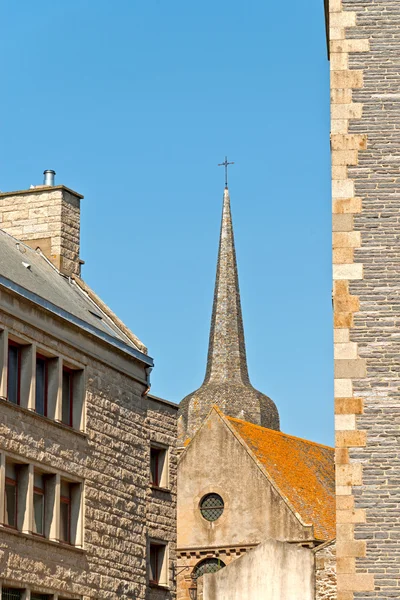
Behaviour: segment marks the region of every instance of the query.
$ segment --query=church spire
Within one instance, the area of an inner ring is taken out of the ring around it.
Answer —
[[[279,414],[273,401],[253,387],[250,383],[247,366],[235,248],[229,194],[227,184],[224,191],[222,217],[219,248],[206,373],[203,383],[199,389],[185,397],[180,404],[178,421],[179,437],[181,443],[192,437],[203,422],[213,405],[217,405],[224,414],[279,431]],[[227,169],[227,158],[223,164]]]
[[[210,335],[206,375],[203,383],[228,383],[249,384],[242,316],[234,239],[229,192],[225,186],[223,201],[223,206],[218,257]]]

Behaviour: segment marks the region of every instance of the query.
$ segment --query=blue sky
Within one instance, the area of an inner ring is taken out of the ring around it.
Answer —
[[[116,0],[22,1],[2,3],[0,8],[2,64],[0,190],[15,190],[41,183],[43,169],[55,169],[57,181],[85,195],[82,205],[82,257],[86,262],[82,276],[148,346],[156,364],[152,377],[152,393],[177,402],[201,384],[205,369],[223,191],[223,169],[216,167],[226,156],[235,163],[230,172],[230,187],[250,376],[254,386],[273,398],[280,410],[283,431],[328,444],[333,442],[329,107],[329,86],[322,0],[276,2],[228,0],[195,2],[184,0]]]

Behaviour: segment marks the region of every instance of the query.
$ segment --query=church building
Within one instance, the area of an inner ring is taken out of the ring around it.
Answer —
[[[333,598],[335,585],[334,560],[335,519],[334,452],[332,448],[280,432],[279,410],[270,398],[252,386],[248,374],[229,191],[227,185],[224,190],[222,220],[206,374],[202,386],[181,401],[178,416],[179,459],[178,470],[178,538],[177,542],[178,600],[203,597],[204,585],[204,600],[221,600],[225,598],[271,598],[257,591],[257,580],[266,579],[265,585],[281,598]],[[243,558],[255,552],[265,543],[277,563],[273,573],[265,564],[258,570],[245,565]],[[207,594],[204,583],[211,579],[202,575],[219,571]],[[291,580],[282,576],[282,569],[291,570]],[[218,588],[218,580],[224,567],[224,583]],[[318,556],[319,549],[325,555],[321,561]]]

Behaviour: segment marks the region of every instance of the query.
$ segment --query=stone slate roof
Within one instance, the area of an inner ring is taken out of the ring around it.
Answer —
[[[188,437],[192,437],[206,417],[212,406],[217,405],[225,414],[244,419],[279,431],[279,414],[274,402],[267,396],[253,387],[250,382],[247,365],[236,256],[229,192],[226,187],[224,193],[219,248],[209,343],[206,373],[204,381],[199,389],[185,397],[180,404],[179,436],[182,444]]]
[[[101,301],[97,302],[95,294],[78,278],[71,278],[63,275],[41,254],[0,229],[0,284],[9,289],[26,297],[50,311],[73,322],[84,329],[108,341],[115,342],[122,348],[131,349],[142,354],[147,352],[145,346],[124,326],[120,327],[117,319],[113,318],[113,314]],[[152,359],[147,358],[152,364]]]
[[[324,541],[334,539],[336,534],[335,523],[335,482],[334,449],[323,445],[259,426],[234,418],[222,416],[239,436],[256,460],[264,469],[279,493],[284,497],[306,525],[313,525],[316,539]]]

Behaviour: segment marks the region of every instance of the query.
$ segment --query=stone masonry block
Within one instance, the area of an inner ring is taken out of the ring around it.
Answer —
[[[337,540],[337,558],[344,557],[362,557],[366,555],[366,541],[342,541]]]
[[[353,557],[342,557],[337,559],[337,573],[344,573],[348,574],[355,573],[355,558]]]
[[[354,196],[354,181],[350,179],[343,180],[332,180],[332,194],[333,198],[346,198]]]
[[[337,523],[365,523],[366,519],[366,513],[364,509],[352,509],[348,510],[336,510],[336,519]]]
[[[334,394],[335,398],[346,397],[347,397],[352,394],[352,380],[350,379],[337,379],[335,380],[334,381]]]
[[[362,431],[337,431],[335,434],[335,442],[337,447],[362,447],[366,446],[366,432]]]
[[[357,248],[361,246],[361,233],[358,231],[351,232],[333,232],[333,248]]]
[[[363,398],[356,398],[349,397],[351,398],[339,398],[335,399],[335,414],[363,414]]]
[[[333,279],[338,280],[359,280],[363,279],[363,263],[353,263],[355,264],[333,265]],[[350,325],[342,325],[345,326],[350,327]]]
[[[354,600],[354,597],[353,592],[343,591],[338,590],[337,593],[336,600]]]
[[[356,419],[355,415],[351,415],[345,414],[347,415],[335,415],[334,419],[335,425],[335,429],[336,431],[343,430],[355,430],[356,428]]]
[[[348,198],[344,199],[338,199],[333,201],[333,213],[338,214],[353,214],[360,213],[362,209],[362,202],[361,198]]]
[[[362,52],[368,52],[370,49],[370,44],[369,39],[342,39],[340,40],[331,38],[330,47],[330,53],[339,53]]]
[[[333,295],[336,296],[345,295],[349,295],[349,282],[347,281],[334,281],[333,284]]]
[[[353,313],[351,312],[336,312],[335,310],[334,317],[334,327],[337,328],[349,328],[353,326],[353,320],[354,322]]]
[[[347,329],[334,329],[334,343],[345,343],[349,341],[349,330]]]
[[[358,379],[366,377],[366,359],[345,360],[339,359],[334,361],[334,366],[335,378],[342,379]]]
[[[347,448],[336,448],[335,451],[335,463],[336,465],[341,464],[350,464],[349,452]]]
[[[352,99],[352,90],[350,89],[331,89],[330,93],[331,99],[331,103],[334,104],[339,104],[343,103],[346,104],[351,103]]]
[[[341,165],[337,166],[332,166],[332,179],[335,180],[344,180],[348,179],[348,175],[347,166]]]
[[[344,343],[334,343],[334,357],[338,359],[356,359],[358,356],[357,343],[353,342],[348,342]]]
[[[337,12],[341,12],[342,10],[342,0],[330,0],[329,5],[329,11],[330,13]]]
[[[348,104],[338,104],[332,105],[331,110],[331,115],[332,119],[360,119],[362,116],[363,105],[360,103],[352,103]]]
[[[353,230],[353,215],[349,214],[333,214],[332,220],[333,232],[349,232]],[[348,262],[347,260],[343,262]]]
[[[354,524],[348,523],[345,524],[339,523],[337,525],[337,538],[342,542],[350,542],[354,541]],[[340,499],[352,501],[354,502],[354,496],[337,496],[337,501]]]
[[[366,149],[367,145],[367,136],[364,134],[337,134],[331,136],[331,142],[332,150],[361,150]]]
[[[335,312],[342,313],[355,312],[359,311],[360,306],[358,297],[349,295],[345,295],[341,296],[334,296],[334,306]]]
[[[337,71],[331,71],[331,88],[338,88],[343,89],[348,88],[359,89],[363,87],[363,72],[360,70],[341,70]]]
[[[365,573],[349,574],[337,574],[338,587],[343,591],[349,590],[355,592],[373,591],[375,586],[374,585],[374,575]]]
[[[347,486],[362,485],[362,465],[358,463],[353,463],[349,465],[338,465],[336,471],[336,484],[340,486]]]
[[[348,130],[348,120],[346,119],[334,119],[336,120],[331,120],[331,134],[347,134]]]
[[[345,53],[335,53],[330,56],[330,69],[333,71],[344,70],[348,70],[348,55]]]
[[[352,27],[356,25],[356,13],[349,11],[342,11],[340,12],[334,12],[330,14],[330,25],[333,27]]]
[[[354,506],[354,497],[352,496],[338,496],[336,499],[336,506],[338,510],[345,510],[352,509]],[[350,539],[352,539],[353,535],[352,535]]]
[[[330,27],[329,32],[329,36],[331,40],[343,40],[345,36],[345,29],[342,27]]]
[[[333,264],[350,264],[354,262],[354,248],[337,248],[333,250],[332,256],[333,260]]]

